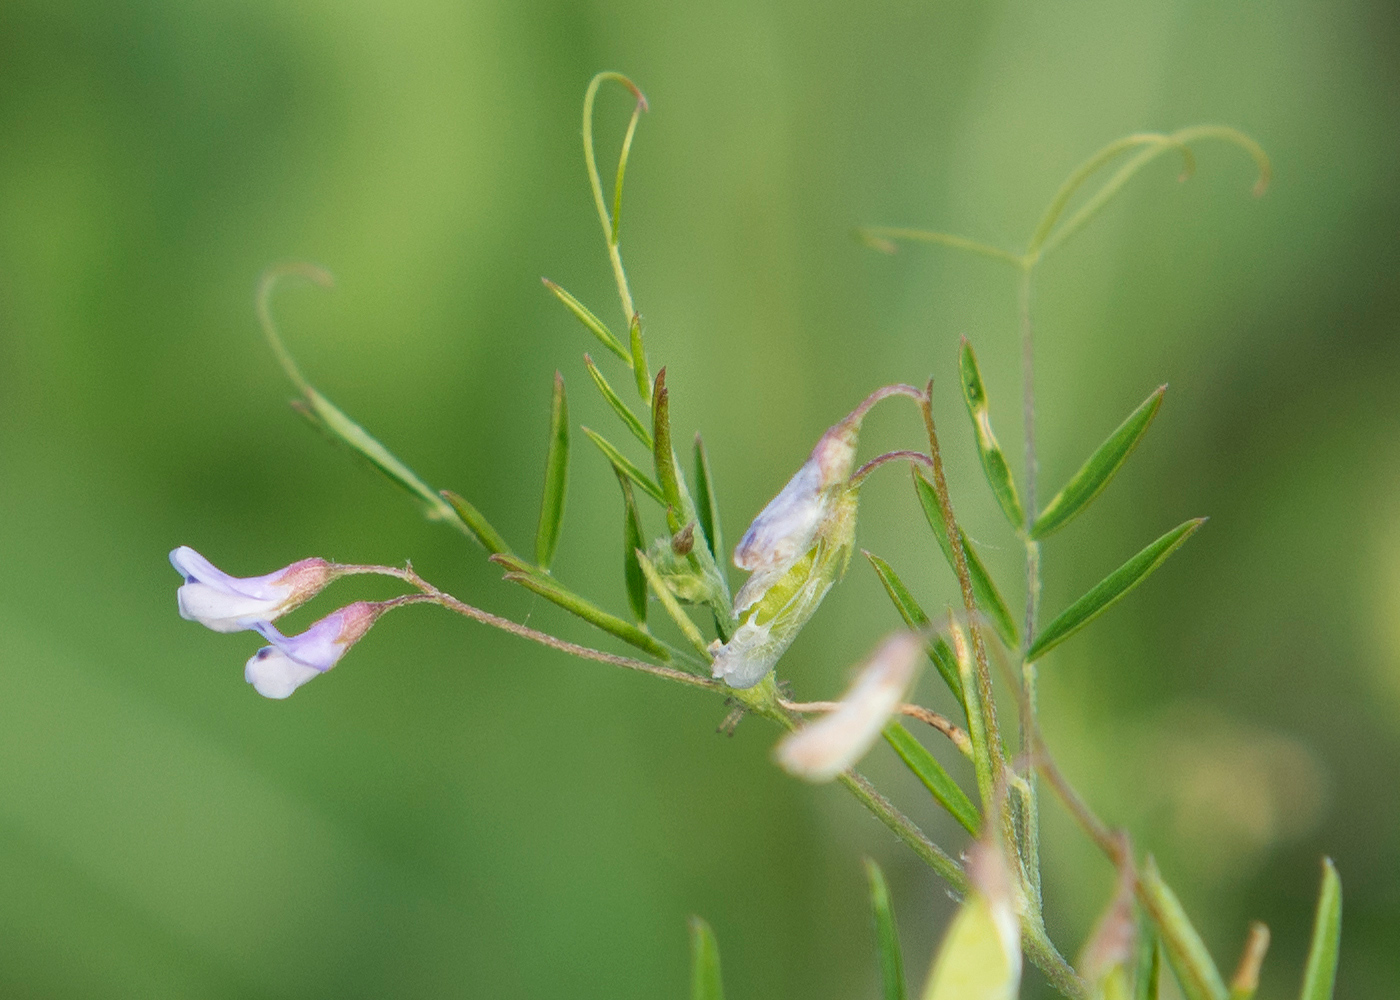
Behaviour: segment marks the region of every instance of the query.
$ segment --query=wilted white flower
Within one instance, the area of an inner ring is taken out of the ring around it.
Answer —
[[[253,628],[260,622],[272,621],[310,599],[335,577],[335,571],[331,564],[319,558],[305,559],[264,576],[248,578],[237,578],[224,573],[189,546],[181,546],[170,552],[170,562],[185,579],[177,594],[180,616],[188,620],[196,621],[215,631],[229,633]]]
[[[967,868],[972,890],[963,903],[948,930],[936,956],[923,996],[927,1000],[1014,1000],[1018,993],[1022,967],[1017,899],[1005,856],[994,837],[989,836],[972,847]]]
[[[385,608],[383,603],[359,601],[344,607],[320,620],[298,635],[287,637],[267,622],[259,622],[255,629],[272,644],[259,650],[247,661],[244,678],[261,694],[271,699],[285,699],[304,683],[331,669],[351,646],[365,634]]]
[[[824,717],[785,737],[777,746],[775,756],[779,764],[790,773],[814,782],[830,781],[854,764],[870,749],[912,685],[923,655],[923,641],[906,630],[889,637],[869,659],[841,700],[839,707]]]

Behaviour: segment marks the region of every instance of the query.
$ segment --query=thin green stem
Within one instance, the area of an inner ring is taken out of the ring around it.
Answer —
[[[1024,481],[1026,523],[1023,534],[1026,552],[1026,608],[1023,634],[1021,680],[1023,691],[1023,712],[1030,715],[1029,722],[1022,717],[1020,729],[1021,753],[1028,749],[1027,728],[1034,725],[1037,708],[1036,683],[1036,666],[1026,658],[1035,632],[1040,590],[1040,544],[1029,536],[1037,513],[1037,490],[1038,468],[1035,429],[1034,342],[1031,315],[1032,276],[1035,262],[1028,256],[1028,263],[1022,268],[1018,292],[1018,306],[1022,349],[1023,423],[1025,468]],[[1043,906],[1039,848],[1038,796],[1035,771],[1031,770],[1026,777],[1026,787],[1020,796],[1024,867],[1029,895],[1038,913]]]
[[[859,238],[872,248],[891,253],[895,250],[895,241],[922,242],[943,245],[1022,267],[1022,256],[993,246],[953,234],[912,228],[892,227],[862,227],[856,231]]]
[[[646,99],[638,87],[624,75],[614,72],[604,72],[596,75],[590,82],[585,95],[582,115],[584,151],[594,202],[603,231],[624,315],[630,324],[636,312],[619,250],[618,219],[620,215],[622,184],[632,140],[640,113],[648,108]],[[636,97],[636,104],[622,147],[615,183],[613,211],[611,215],[605,200],[594,149],[593,122],[593,109],[598,89],[605,81],[615,81],[626,87]]]
[[[322,287],[331,287],[334,283],[332,276],[325,270],[309,263],[293,262],[270,267],[261,276],[256,295],[256,311],[263,331],[270,348],[289,379],[302,392],[308,394],[315,391],[301,372],[295,360],[283,342],[271,312],[271,297],[281,280],[288,277],[302,277]]]
[[[919,401],[928,436],[934,489],[948,536],[956,575],[959,583],[974,653],[977,701],[976,713],[981,716],[981,726],[975,725],[972,720],[973,708],[969,697],[969,730],[975,746],[979,741],[984,744],[990,775],[979,774],[979,788],[984,814],[992,812],[996,801],[995,777],[1003,772],[1005,764],[1002,740],[998,726],[989,661],[960,531],[950,501],[931,405],[932,380]],[[1005,810],[995,810],[1001,815],[1002,837],[1008,854],[1023,865],[1012,816]]]

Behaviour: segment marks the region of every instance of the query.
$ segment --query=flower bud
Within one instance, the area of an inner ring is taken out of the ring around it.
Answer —
[[[779,764],[790,773],[814,782],[830,781],[857,762],[872,746],[912,685],[925,649],[923,641],[912,632],[902,631],[887,639],[868,660],[833,712],[787,736],[777,745],[775,756]]]
[[[304,559],[265,576],[246,578],[237,578],[224,573],[189,546],[181,546],[170,552],[170,561],[186,580],[177,593],[180,616],[188,620],[196,621],[215,631],[228,633],[254,628],[260,622],[272,621],[315,596],[336,574],[330,563],[318,558]]]
[[[274,699],[286,699],[301,685],[332,668],[350,647],[366,633],[386,607],[383,603],[359,601],[344,607],[320,620],[296,636],[285,636],[269,623],[259,622],[255,629],[272,644],[259,650],[247,661],[244,678],[263,696]]]
[[[750,577],[735,596],[732,609],[739,624],[728,644],[712,643],[713,675],[735,688],[753,687],[772,669],[845,569],[854,543],[858,488],[850,484],[861,421],[874,399],[882,398],[882,389],[822,436],[803,465],[753,521],[733,553],[735,566],[752,571]]]

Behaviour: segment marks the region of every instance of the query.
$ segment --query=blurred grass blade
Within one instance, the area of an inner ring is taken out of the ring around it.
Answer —
[[[681,607],[675,596],[645,554],[638,550],[635,555],[643,574],[665,609],[693,647],[708,661],[710,657],[706,647],[706,643],[698,628]]]
[[[980,828],[980,817],[977,809],[966,794],[931,753],[899,721],[893,721],[884,728],[883,735],[912,773],[917,777],[940,804],[973,836],[977,836]]]
[[[492,554],[512,554],[509,546],[473,505],[455,492],[445,489],[440,493],[472,531],[477,540]]]
[[[542,574],[535,568],[516,557],[502,554],[492,555],[491,560],[506,568],[504,579],[519,584],[599,628],[663,661],[668,661],[672,658],[664,645],[643,629],[611,614],[565,588],[552,578]]]
[[[672,446],[669,419],[669,395],[666,385],[666,368],[658,370],[652,395],[653,427],[653,453],[655,472],[666,504],[679,515],[683,508],[674,453]],[[681,524],[673,524],[672,531],[681,529]]]
[[[692,968],[691,981],[691,1000],[723,1000],[723,992],[718,947],[713,931],[705,921],[697,916],[690,918]]]
[[[586,368],[598,389],[614,411],[639,441],[650,451],[653,447],[651,435],[641,421],[626,405],[616,393],[596,366],[589,355],[585,353],[584,358]]]
[[[1082,628],[1117,602],[1151,573],[1205,522],[1206,518],[1197,518],[1186,522],[1157,539],[1102,581],[1053,620],[1036,639],[1027,653],[1027,661],[1035,660]]]
[[[1066,485],[1047,505],[1037,518],[1030,532],[1032,539],[1042,539],[1066,524],[1096,499],[1124,463],[1151,423],[1160,406],[1166,386],[1161,386],[1136,409],[1090,457]]]
[[[1151,938],[1151,947],[1145,967],[1145,972],[1137,987],[1137,994],[1138,1000],[1159,1000],[1162,962],[1162,946],[1154,934]]]
[[[1019,635],[1013,617],[967,536],[959,528],[976,602],[1008,647],[1014,649],[1019,646]],[[914,482],[920,502],[941,549],[950,567],[954,565],[951,545],[936,494],[932,486],[917,469],[914,473]]]
[[[864,863],[870,887],[872,912],[874,918],[884,1000],[906,1000],[907,996],[902,957],[897,928],[886,881],[880,868],[873,860],[866,858]]]
[[[1323,875],[1308,958],[1305,970],[1300,1000],[1332,1000],[1341,934],[1342,892],[1340,880],[1331,858],[1323,858]]]
[[[928,632],[931,627],[931,621],[890,566],[882,559],[862,549],[900,615],[910,629],[917,632]],[[959,704],[965,706],[962,685],[955,657],[945,640],[940,637],[927,643],[928,653],[943,679],[956,697]]]
[[[964,398],[974,426],[979,456],[986,478],[1004,514],[1015,529],[1020,530],[1026,526],[1026,518],[1015,487],[1008,464],[991,427],[988,401],[983,381],[973,348],[967,338],[962,337],[960,357],[960,375]]]
[[[723,545],[720,513],[707,453],[701,436],[697,433],[695,437],[694,452],[696,483],[696,512],[709,549],[713,558],[718,561],[722,560]]]
[[[641,333],[641,322],[639,314],[634,313],[629,323],[630,361],[634,372],[639,395],[647,405],[651,406],[651,380]]]
[[[480,542],[481,538],[448,502],[362,427],[332,403],[307,381],[282,341],[271,313],[271,297],[281,278],[299,276],[328,288],[334,283],[328,272],[309,264],[289,264],[270,268],[262,275],[257,292],[256,309],[265,336],[281,367],[303,396],[300,407],[313,424],[334,440],[343,444],[367,460],[389,479],[420,500],[429,519],[448,522],[468,537]]]
[[[631,355],[618,339],[602,321],[576,298],[556,283],[546,278],[541,278],[545,287],[559,299],[587,329],[595,335],[601,343],[619,357],[631,367],[632,363]]]
[[[536,561],[541,569],[548,570],[556,551],[561,532],[567,484],[569,441],[569,427],[567,401],[562,375],[556,370],[553,391],[550,428],[550,441],[546,462],[546,472],[536,542]]]
[[[1162,880],[1154,859],[1149,855],[1140,879],[1141,900],[1158,931],[1164,950],[1187,1000],[1227,1000],[1226,987],[1214,962],[1175,894]]]
[[[629,602],[638,623],[646,623],[648,602],[646,578],[639,563],[637,554],[644,546],[643,534],[630,479],[624,471],[613,466],[622,492],[624,504],[624,578]]]
[[[665,497],[660,488],[654,481],[629,460],[614,446],[596,432],[585,426],[581,428],[612,464],[623,471],[637,486],[664,506],[666,502]]]

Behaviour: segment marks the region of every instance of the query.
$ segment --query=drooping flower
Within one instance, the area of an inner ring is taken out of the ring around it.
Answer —
[[[923,655],[924,642],[912,632],[902,631],[886,639],[865,664],[835,711],[783,738],[774,752],[778,763],[790,773],[814,782],[830,781],[857,762],[872,746],[912,685]]]
[[[267,575],[248,578],[233,577],[220,570],[192,548],[183,545],[170,552],[170,562],[185,579],[177,594],[180,616],[188,620],[196,621],[215,631],[225,633],[251,629],[261,622],[271,621],[287,613],[317,594],[336,574],[332,565],[323,559],[311,558],[299,561]]]
[[[385,603],[359,601],[342,608],[320,620],[298,635],[287,637],[268,622],[259,622],[254,628],[270,642],[249,659],[245,668],[245,679],[263,696],[274,699],[286,699],[301,685],[332,668],[350,647],[366,633],[386,607]]]

